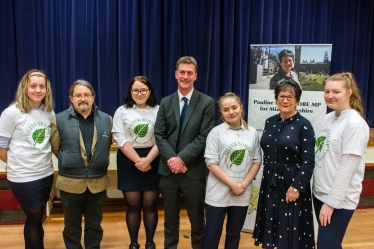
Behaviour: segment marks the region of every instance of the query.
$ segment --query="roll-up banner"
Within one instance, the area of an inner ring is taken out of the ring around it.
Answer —
[[[300,83],[302,91],[302,95],[297,108],[298,112],[310,121],[314,128],[315,134],[318,134],[319,129],[326,113],[326,104],[323,97],[324,85],[327,79],[330,75],[330,71],[332,44],[288,44],[284,45],[250,45],[249,86],[249,90],[248,111],[247,116],[249,125],[253,126],[261,138],[266,119],[274,115],[279,113],[276,102],[274,92],[274,88],[282,79],[285,74],[287,64],[293,63],[290,77]],[[248,232],[253,232],[256,215],[258,196],[260,188],[263,171],[263,165],[262,165],[253,183],[251,198],[247,216],[244,224],[243,231]],[[280,63],[286,58],[288,59],[287,63]],[[284,54],[288,55],[282,57]]]

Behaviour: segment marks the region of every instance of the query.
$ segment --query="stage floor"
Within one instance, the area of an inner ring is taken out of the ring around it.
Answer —
[[[343,249],[370,249],[374,248],[374,224],[373,220],[374,214],[374,209],[357,209],[348,228],[343,244]],[[104,206],[104,218],[102,224],[104,231],[104,237],[100,248],[127,248],[129,243],[129,237],[125,221],[125,206]],[[65,248],[62,237],[63,223],[63,214],[61,208],[55,208],[44,223],[45,237],[44,242],[45,248],[61,249]],[[0,244],[0,248],[24,249],[23,238],[23,225],[0,225],[0,231],[1,237]],[[190,238],[190,227],[187,215],[186,210],[182,208],[181,213],[181,223],[179,249],[191,249]],[[159,221],[155,237],[155,241],[157,248],[163,248],[163,230],[164,212],[160,204],[159,211]],[[260,248],[253,245],[252,234],[242,232],[241,237],[240,248],[251,249]],[[142,248],[144,248],[145,240],[145,235],[143,226],[142,225],[139,234],[139,242]],[[224,244],[225,228],[223,230],[219,248],[224,249]]]

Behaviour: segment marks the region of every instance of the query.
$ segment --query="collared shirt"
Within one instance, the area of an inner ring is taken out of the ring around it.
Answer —
[[[178,89],[178,93],[180,104],[180,114],[181,114],[184,104],[184,100],[181,98],[185,97],[189,100],[187,102],[189,105],[194,89],[192,89],[187,95],[183,96],[179,91]]]
[[[87,156],[87,161],[90,162],[92,157],[92,144],[94,132],[94,113],[92,110],[91,112],[87,118],[84,118],[80,113],[75,110],[77,117],[79,121],[79,128],[81,133]]]
[[[260,141],[256,129],[250,126],[248,130],[244,129],[243,125],[237,130],[233,129],[225,122],[212,129],[207,138],[204,157],[207,165],[217,165],[222,168],[224,172],[236,182],[240,182],[244,179],[252,165],[252,164],[257,163],[261,164],[262,160],[262,154],[260,146]],[[210,205],[218,207],[235,206],[245,206],[249,205],[251,188],[249,186],[242,196],[236,196],[230,195],[230,190],[228,186],[223,183],[210,172],[207,183],[206,192],[206,197],[205,202]]]
[[[120,106],[116,111],[113,118],[113,125],[112,132],[115,140],[119,148],[122,148],[125,143],[128,142],[135,148],[146,148],[151,147],[155,144],[154,131],[154,127],[157,114],[159,106],[151,107],[147,106],[144,108],[139,108],[135,105],[128,108],[124,106]]]

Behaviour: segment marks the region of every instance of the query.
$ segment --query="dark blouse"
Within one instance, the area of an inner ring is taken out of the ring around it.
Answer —
[[[277,163],[289,165],[296,165],[299,169],[294,177],[291,185],[295,188],[303,192],[311,177],[315,162],[314,146],[315,144],[315,136],[313,128],[309,121],[298,113],[292,117],[282,121],[279,114],[273,116],[266,120],[265,126],[261,140],[261,145],[264,155],[264,164],[271,163]]]

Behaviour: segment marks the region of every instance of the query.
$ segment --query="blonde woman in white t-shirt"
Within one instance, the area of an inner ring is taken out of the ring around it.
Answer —
[[[316,140],[315,154],[316,158],[316,164],[314,172],[313,193],[313,201],[317,220],[319,225],[317,249],[330,249],[341,248],[342,241],[349,222],[358,204],[361,191],[365,167],[365,153],[367,144],[369,137],[369,128],[366,122],[363,118],[364,114],[359,91],[353,75],[349,72],[336,74],[328,78],[326,82],[324,96],[327,106],[334,111],[327,114],[324,120]]]
[[[34,69],[29,71],[24,75],[19,84],[14,102],[2,112],[0,119],[0,159],[6,163],[7,177],[9,184],[11,190],[19,202],[26,216],[24,231],[25,248],[44,248],[43,242],[44,232],[42,225],[43,208],[48,200],[53,181],[53,175],[52,154],[49,140],[51,128],[50,120],[54,116],[52,95],[50,82],[44,71]]]
[[[206,225],[203,249],[217,249],[221,235],[225,216],[227,215],[225,248],[233,249],[238,248],[240,239],[240,232],[244,224],[250,200],[252,182],[258,171],[262,161],[262,157],[259,139],[256,129],[248,125],[243,119],[243,105],[239,97],[233,93],[227,93],[219,99],[219,108],[221,117],[224,122],[212,129],[207,138],[204,158],[210,172],[208,178],[206,189],[205,208],[206,206]]]

